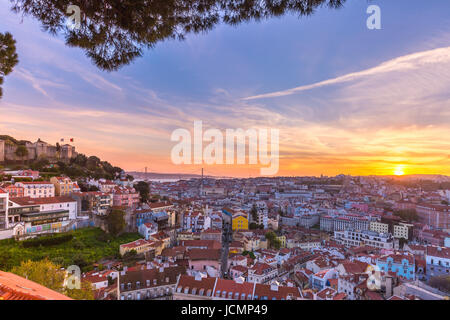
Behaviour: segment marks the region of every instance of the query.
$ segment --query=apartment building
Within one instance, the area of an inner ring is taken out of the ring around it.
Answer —
[[[334,237],[337,243],[343,245],[347,247],[360,246],[365,245],[378,248],[387,249],[393,249],[394,245],[393,238],[391,234],[380,233],[373,231],[368,230],[364,231],[348,230],[343,231],[334,231]]]
[[[43,182],[35,181],[33,182],[17,182],[15,185],[24,189],[23,195],[24,197],[37,198],[55,197],[55,186],[50,182]]]

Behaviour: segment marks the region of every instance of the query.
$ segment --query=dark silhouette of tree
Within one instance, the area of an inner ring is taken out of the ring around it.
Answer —
[[[138,191],[140,195],[140,199],[142,203],[147,203],[149,199],[150,188],[148,183],[143,181],[141,181],[134,185],[134,188]]]
[[[169,39],[184,39],[187,34],[211,31],[219,23],[234,25],[250,21],[258,21],[290,13],[300,16],[312,15],[318,7],[325,6],[332,8],[339,8],[347,0],[135,0],[131,1],[115,0],[94,1],[90,0],[73,0],[70,4],[79,6],[81,13],[81,24],[79,28],[70,28],[66,23],[68,15],[67,10],[69,2],[61,0],[11,0],[13,12],[25,15],[30,15],[40,20],[44,30],[53,34],[62,33],[65,37],[67,45],[82,48],[95,65],[104,70],[112,71],[130,63],[136,58],[142,56],[144,49],[154,47],[156,43]]]
[[[125,212],[123,210],[113,209],[110,213],[107,218],[107,224],[109,233],[113,235],[114,236],[118,236],[124,229],[126,225],[124,217],[125,216]]]
[[[28,149],[23,145],[19,145],[16,149],[15,151],[15,155],[21,158],[22,162],[22,164],[24,163],[24,159],[27,155],[28,157]]]
[[[0,33],[0,100],[2,97],[3,93],[1,85],[3,84],[4,78],[6,76],[12,72],[14,68],[19,62],[17,53],[16,52],[16,42],[13,37],[9,32],[4,33]]]
[[[255,204],[254,203],[250,211],[253,222],[258,222],[258,215],[257,208]]]

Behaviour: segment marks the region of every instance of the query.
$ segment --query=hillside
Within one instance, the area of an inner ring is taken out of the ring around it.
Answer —
[[[53,146],[38,139],[36,143],[25,140],[19,140],[7,135],[0,135],[0,142],[5,142],[5,146],[4,150],[0,150],[0,164],[3,160],[3,167],[10,170],[29,169],[40,171],[43,178],[49,178],[53,176],[65,175],[75,179],[79,178],[110,179],[114,179],[124,171],[121,168],[114,166],[107,161],[102,160],[96,156],[87,156],[81,153],[75,152],[75,147],[68,145],[61,146],[58,142]],[[25,153],[20,156],[15,156],[19,148],[25,149]],[[4,155],[11,155],[17,158],[13,161],[9,161]],[[36,151],[38,143],[39,147],[39,152]],[[44,149],[39,146],[44,143]]]

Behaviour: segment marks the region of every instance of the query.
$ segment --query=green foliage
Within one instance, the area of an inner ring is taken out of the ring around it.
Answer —
[[[21,158],[23,163],[25,157],[27,157],[29,152],[28,153],[28,149],[23,145],[18,145],[15,151],[15,155]]]
[[[30,260],[21,262],[20,266],[14,267],[11,271],[16,274],[27,279],[35,282],[55,291],[62,291],[65,274],[61,269],[61,265],[56,265],[46,258],[40,261],[32,261]]]
[[[67,1],[59,0],[49,1],[27,0],[15,0],[12,7],[14,11],[22,15],[31,15],[41,21],[43,29],[53,34],[62,32],[68,46],[81,48],[97,67],[109,71],[116,70],[125,65],[130,64],[133,60],[142,55],[144,49],[154,47],[157,43],[170,39],[176,39],[183,40],[189,34],[203,33],[211,30],[220,23],[234,26],[244,22],[253,21],[258,21],[287,14],[295,15],[299,17],[312,14],[323,5],[332,8],[339,8],[346,0],[331,0],[237,1],[222,0],[158,1],[139,0],[127,1],[108,0],[102,1],[76,1],[75,4],[79,6],[83,15],[80,28],[74,29],[70,28],[65,24],[66,20]]]
[[[22,242],[22,246],[25,248],[29,248],[43,246],[49,246],[61,244],[72,240],[74,235],[70,234],[58,234],[60,235],[42,237],[26,240]]]
[[[270,231],[265,234],[265,238],[269,241],[269,246],[275,249],[279,250],[281,246],[281,242],[278,238],[277,240],[277,235],[272,231]]]
[[[242,254],[243,256],[247,256],[247,255],[252,259],[256,259],[256,257],[253,252],[249,251],[243,251]]]
[[[60,293],[77,300],[94,300],[94,292],[91,283],[85,281],[81,281],[81,289],[72,289],[64,288],[64,282],[66,274],[64,270],[61,270],[61,265],[55,264],[46,258],[39,261],[32,261],[30,260],[21,262],[20,266],[17,266],[12,269],[12,272]]]
[[[125,213],[123,210],[113,209],[109,214],[107,218],[108,231],[114,236],[116,236],[120,234],[123,230],[125,228],[126,224],[124,219]]]
[[[16,65],[19,63],[18,56],[16,52],[16,42],[11,33],[7,32],[5,33],[0,33],[0,100],[3,95],[3,91],[1,86],[4,81],[4,77],[11,73]]]
[[[139,192],[141,201],[143,203],[147,203],[149,199],[150,195],[149,196],[150,188],[148,183],[144,181],[141,181],[134,185],[134,188]]]
[[[140,234],[134,233],[126,233],[116,237],[111,236],[98,228],[86,228],[75,230],[61,235],[69,235],[74,236],[72,240],[62,243],[49,246],[44,246],[25,248],[20,241],[12,239],[0,240],[0,270],[9,271],[15,266],[19,266],[21,262],[29,260],[38,261],[47,257],[50,261],[66,267],[80,263],[85,264],[84,270],[92,269],[92,264],[103,258],[114,257],[119,254],[119,248],[120,244],[131,242],[141,238]]]

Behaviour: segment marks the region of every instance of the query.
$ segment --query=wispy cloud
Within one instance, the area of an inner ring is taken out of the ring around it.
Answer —
[[[243,100],[248,100],[279,97],[286,96],[305,91],[330,85],[338,84],[357,80],[361,78],[394,72],[405,71],[413,71],[431,64],[438,64],[450,62],[450,47],[445,47],[416,53],[396,58],[385,62],[375,67],[361,71],[347,74],[342,76],[308,85],[301,86],[285,90],[269,93],[247,97]]]

